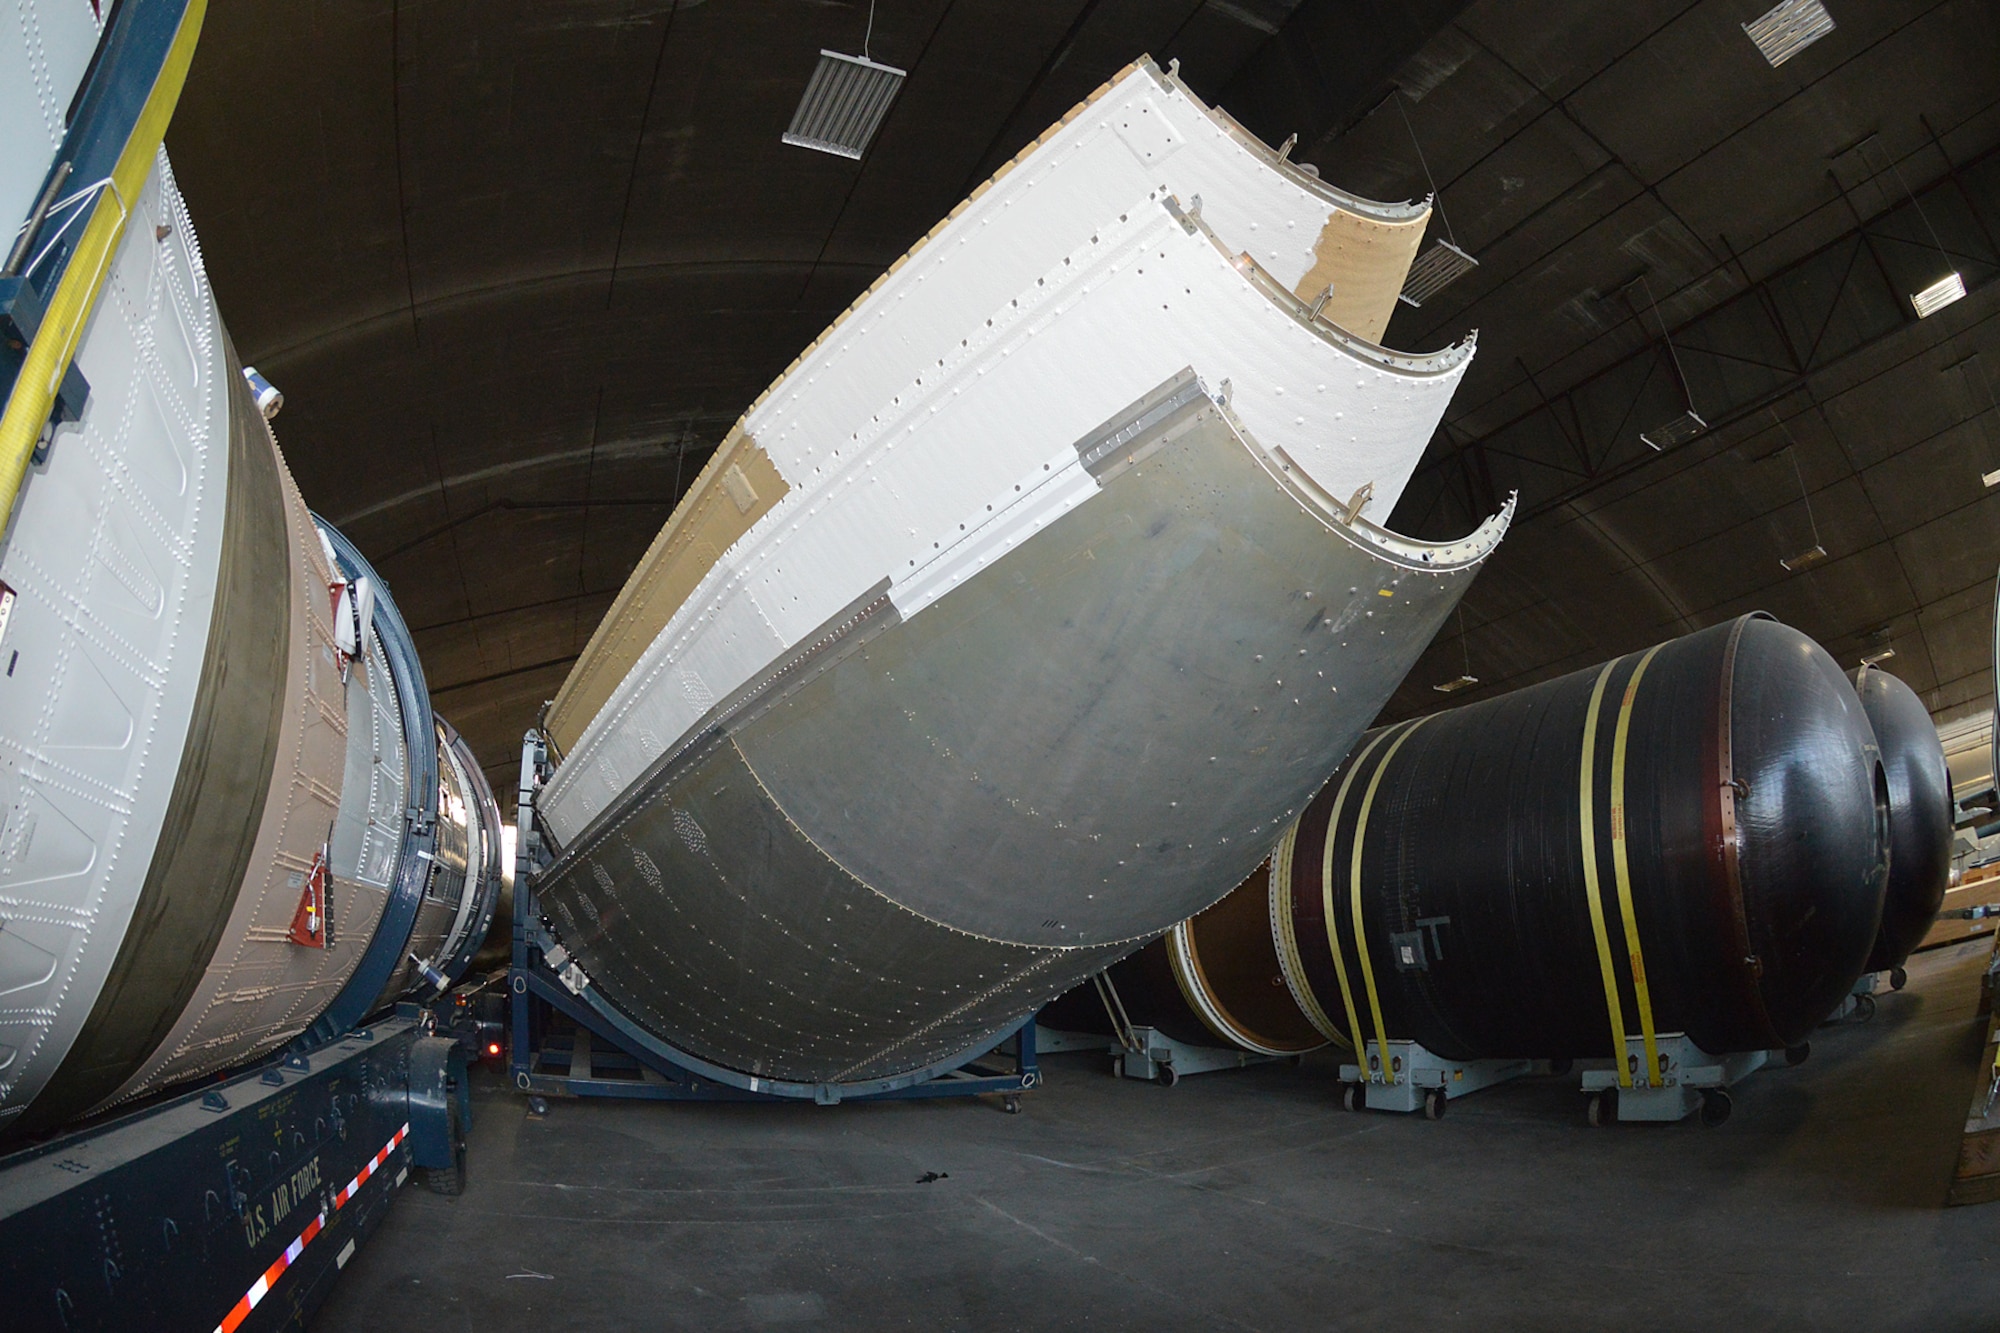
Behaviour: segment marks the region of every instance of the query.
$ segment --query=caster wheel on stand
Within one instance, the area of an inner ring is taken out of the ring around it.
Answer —
[[[1727,1091],[1719,1088],[1702,1090],[1702,1103],[1699,1114],[1702,1125],[1712,1128],[1718,1127],[1728,1120],[1733,1109],[1733,1101]]]
[[[1343,1084],[1341,1098],[1344,1109],[1350,1112],[1356,1112],[1365,1108],[1365,1100],[1363,1090],[1361,1085],[1354,1083]]]
[[[1589,1094],[1586,1104],[1586,1118],[1589,1125],[1595,1128],[1606,1127],[1616,1122],[1616,1093],[1612,1089]]]
[[[1426,1118],[1433,1121],[1440,1120],[1445,1113],[1447,1104],[1447,1093],[1442,1087],[1426,1091],[1423,1107],[1423,1112]]]
[[[1162,1087],[1173,1088],[1179,1080],[1179,1076],[1171,1064],[1159,1064],[1156,1079]]]
[[[1013,1115],[1020,1113],[1020,1098],[1015,1095],[1006,1095],[1002,1101],[1002,1109],[1005,1114]]]
[[[1802,1065],[1810,1057],[1811,1049],[1809,1042],[1803,1042],[1796,1046],[1787,1048],[1785,1052],[1785,1060],[1788,1067],[1796,1067]],[[1872,998],[1869,1010],[1872,1014]]]
[[[1899,965],[1890,971],[1890,986],[1893,991],[1902,991],[1908,983],[1908,975],[1906,969]]]
[[[1874,1017],[1877,1011],[1877,1002],[1873,994],[1866,994],[1855,997],[1853,1020],[1858,1023],[1866,1023]]]

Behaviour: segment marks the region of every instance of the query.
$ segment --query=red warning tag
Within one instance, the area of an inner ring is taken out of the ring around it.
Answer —
[[[343,622],[343,601],[351,586],[342,579],[328,584],[331,607],[331,617],[335,627],[335,640],[332,649],[337,669],[343,682],[347,680],[349,655],[341,646],[339,628]]]
[[[288,935],[290,942],[305,947],[324,949],[327,945],[328,927],[328,870],[325,846],[316,854],[303,886],[301,901],[295,913]]]

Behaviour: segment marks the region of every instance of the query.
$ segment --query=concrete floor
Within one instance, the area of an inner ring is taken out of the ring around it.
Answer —
[[[1302,1327],[1897,1328],[1944,1330],[2000,1328],[2000,1207],[1941,1209],[1978,1056],[1976,978],[1989,952],[1981,942],[1913,959],[1910,990],[1884,997],[1871,1025],[1822,1030],[1807,1065],[1756,1074],[1739,1088],[1729,1124],[1586,1128],[1573,1079],[1517,1082],[1454,1102],[1443,1121],[1339,1111],[1330,1060],[1185,1078],[1174,1090],[1106,1077],[1102,1060],[1077,1053],[1046,1058],[1047,1084],[1010,1117],[988,1102],[813,1106],[688,1106],[559,1102],[540,1120],[493,1075],[480,1082],[466,1194],[445,1200],[410,1184],[315,1321],[315,1332],[777,1327],[1297,1329]]]

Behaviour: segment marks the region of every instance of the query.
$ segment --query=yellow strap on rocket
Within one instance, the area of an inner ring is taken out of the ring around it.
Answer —
[[[1583,732],[1579,780],[1581,853],[1585,888],[1610,1025],[1614,1058],[1620,1087],[1632,1086],[1625,1054],[1626,1036],[1619,988],[1604,912],[1598,874],[1594,798],[1594,788],[1597,724],[1606,685],[1619,659],[1615,659],[1601,668],[1590,697]]]
[[[135,200],[150,171],[185,82],[205,11],[205,0],[190,0],[132,131],[106,181],[85,183],[85,189],[94,189],[80,235],[45,310],[0,419],[0,523],[10,516],[24,477],[103,284]]]
[[[1369,1001],[1384,1081],[1394,1082],[1390,1055],[1387,1049],[1386,1026],[1366,944],[1362,908],[1362,863],[1365,831],[1374,800],[1382,778],[1402,745],[1427,719],[1420,718],[1405,727],[1390,746],[1371,778],[1358,814],[1351,857],[1350,890],[1351,915],[1357,954]]]
[[[1337,931],[1333,884],[1333,859],[1341,815],[1356,775],[1376,748],[1386,739],[1388,733],[1384,732],[1371,741],[1354,760],[1339,788],[1329,816],[1323,851],[1322,878],[1322,900],[1324,924],[1349,1026],[1350,1044],[1355,1051],[1365,1076],[1365,1041],[1360,1027],[1357,1007]]]
[[[1630,968],[1646,1054],[1647,1086],[1659,1086],[1661,1073],[1648,984],[1632,896],[1625,809],[1625,775],[1629,728],[1640,680],[1660,646],[1656,645],[1642,656],[1626,686],[1616,727],[1612,761],[1611,822],[1614,873]],[[1628,1067],[1621,1049],[1621,1069]]]

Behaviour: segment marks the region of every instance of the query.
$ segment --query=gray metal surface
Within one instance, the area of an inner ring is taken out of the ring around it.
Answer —
[[[766,1077],[842,1084],[916,1069],[978,1043],[1238,883],[1399,681],[1498,537],[1499,522],[1453,548],[1425,548],[1334,519],[1323,500],[1302,493],[1206,396],[1195,394],[1120,443],[1100,493],[906,622],[889,608],[848,613],[749,697],[724,702],[696,743],[662,761],[551,866],[538,889],[555,931],[600,994],[663,1041],[716,1063]],[[1086,457],[1121,421],[1077,445]]]
[[[737,743],[781,809],[835,861],[902,906],[960,930],[1034,946],[1091,943],[1153,934],[1200,910],[1246,876],[1393,691],[1469,583],[1478,562],[1425,568],[1288,496],[1215,405],[1198,395],[1120,447],[1102,493],[997,565],[804,686],[735,734]]]
[[[557,933],[603,996],[634,1022],[690,1053],[760,1077],[808,1082],[857,1082],[923,1066],[998,1032],[1124,952],[1124,943],[1081,949],[1024,947],[966,936],[900,908],[829,860],[778,808],[729,738],[712,734],[665,794],[628,813],[580,856],[566,859],[543,884],[543,903]]]

